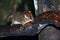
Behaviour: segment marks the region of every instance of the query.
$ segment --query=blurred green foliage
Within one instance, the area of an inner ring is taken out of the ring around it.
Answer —
[[[5,24],[5,19],[6,17],[12,9],[13,3],[14,0],[0,0],[0,11],[2,11],[2,13],[3,17],[0,17],[0,24]],[[0,14],[1,14],[1,13],[0,12]]]
[[[17,3],[21,4],[22,0],[16,0]]]

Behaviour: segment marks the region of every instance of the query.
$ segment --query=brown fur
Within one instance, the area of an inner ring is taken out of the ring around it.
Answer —
[[[48,11],[46,12],[45,12],[39,15],[35,18],[34,19],[33,24],[30,22],[25,24],[25,26],[31,26],[36,22],[42,19],[46,19],[51,21],[55,23],[60,25],[60,11]],[[22,25],[21,27],[23,27]],[[30,16],[29,15],[29,17],[30,17]]]
[[[25,20],[24,14],[25,15],[30,19],[27,19],[27,21],[31,19],[32,15],[33,14],[29,11],[27,12],[17,12],[13,14],[12,13],[13,16],[12,17],[8,18],[7,18],[9,23],[10,19],[11,18],[11,21],[18,21],[22,23],[22,21],[26,21]],[[21,26],[20,24],[20,28],[24,27],[23,28],[27,26],[28,26],[32,25],[29,23],[31,22],[27,23],[23,26],[23,25]],[[13,26],[12,25],[10,29],[13,30],[14,29],[15,31],[15,27]],[[29,25],[26,25],[27,24]],[[17,29],[17,26],[16,27]],[[11,15],[10,15],[10,16],[11,16]]]
[[[60,24],[60,11],[49,11],[45,12],[37,16],[34,20],[34,22],[35,22],[42,19],[46,19],[54,22],[58,24]]]

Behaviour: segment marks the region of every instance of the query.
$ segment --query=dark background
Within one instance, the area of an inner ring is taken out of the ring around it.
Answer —
[[[1,38],[1,40],[38,40],[38,35],[34,35],[36,36],[20,36],[16,37],[18,36],[13,36]]]

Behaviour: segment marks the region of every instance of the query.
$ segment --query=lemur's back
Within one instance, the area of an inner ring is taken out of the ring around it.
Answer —
[[[49,11],[45,12],[37,16],[34,21],[37,21],[42,19],[46,19],[56,23],[60,24],[60,11]]]

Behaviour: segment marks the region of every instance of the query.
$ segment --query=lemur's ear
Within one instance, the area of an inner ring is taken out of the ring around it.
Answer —
[[[31,11],[28,11],[28,13],[31,13]]]

